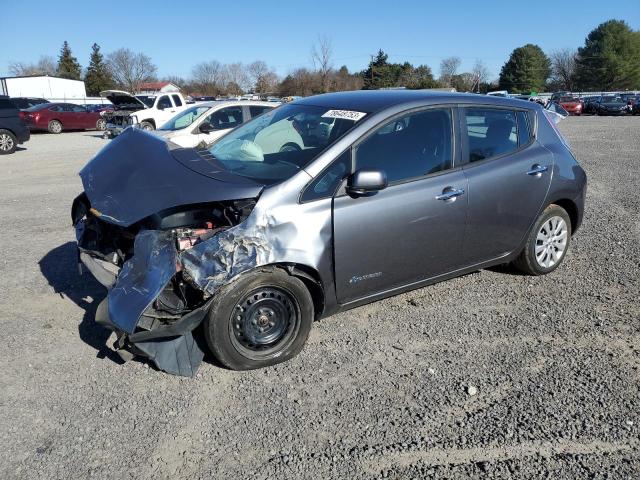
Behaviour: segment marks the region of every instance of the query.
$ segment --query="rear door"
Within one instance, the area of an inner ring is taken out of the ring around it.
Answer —
[[[375,130],[354,148],[354,170],[380,170],[386,173],[389,183],[388,187],[372,195],[352,197],[346,194],[338,195],[334,200],[334,248],[336,291],[340,303],[345,303],[403,286],[455,270],[462,264],[461,249],[464,236],[467,207],[465,174],[454,164],[455,150],[452,124],[453,112],[450,108],[430,108],[397,117]]]
[[[464,245],[464,256],[467,264],[473,264],[501,257],[511,252],[518,247],[542,208],[550,185],[553,163],[553,155],[535,140],[535,112],[531,110],[498,108],[487,106],[470,106],[461,108],[461,129],[463,142],[464,170],[468,180],[468,222]]]
[[[71,108],[73,112],[74,116],[74,120],[76,124],[76,128],[84,129],[95,128],[95,121],[92,119],[96,116],[89,112],[85,107],[78,105],[72,105]]]

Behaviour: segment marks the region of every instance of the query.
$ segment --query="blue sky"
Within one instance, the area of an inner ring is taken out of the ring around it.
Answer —
[[[206,1],[202,0],[113,2],[82,0],[78,1],[0,0],[0,76],[8,74],[8,64],[13,61],[34,62],[43,54],[57,57],[62,41],[67,40],[83,67],[87,67],[91,44],[97,41],[105,54],[123,46],[149,55],[158,67],[158,76],[173,74],[188,77],[193,66],[199,62],[215,59],[223,63],[264,60],[282,76],[295,67],[310,66],[310,49],[320,34],[332,39],[334,66],[347,65],[351,71],[366,68],[371,55],[381,48],[388,53],[391,61],[430,65],[436,76],[441,58],[455,55],[462,59],[462,71],[472,66],[476,59],[484,60],[495,79],[512,49],[527,43],[537,43],[545,51],[582,45],[589,31],[608,18],[624,19],[634,29],[640,29],[640,0],[537,0],[532,2],[504,1],[388,1],[338,0]]]

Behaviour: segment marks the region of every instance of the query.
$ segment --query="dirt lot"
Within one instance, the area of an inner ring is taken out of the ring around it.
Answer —
[[[640,313],[638,279],[640,260],[640,118],[568,118],[561,126],[590,178],[585,220],[564,263],[554,274],[536,279],[499,269],[483,271],[334,316],[316,324],[305,351],[290,363],[264,370],[236,374],[205,362],[195,380],[170,376],[137,361],[121,364],[106,345],[109,334],[93,322],[95,308],[106,292],[87,274],[78,277],[68,208],[81,187],[77,171],[105,142],[94,132],[34,135],[24,150],[0,159],[0,209],[1,229],[0,324],[2,335],[0,390],[0,478],[243,478],[467,478],[471,477],[568,478],[640,478]]]

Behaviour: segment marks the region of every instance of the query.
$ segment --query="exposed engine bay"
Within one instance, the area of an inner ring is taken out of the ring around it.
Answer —
[[[157,213],[125,228],[101,219],[101,213],[91,207],[84,193],[73,202],[72,215],[78,244],[79,260],[110,292],[107,303],[99,307],[95,321],[116,331],[118,338],[114,346],[124,360],[134,355],[148,356],[160,368],[170,373],[193,376],[203,355],[197,347],[190,332],[202,321],[212,292],[202,287],[182,262],[182,254],[241,223],[248,217],[256,203],[254,199],[217,202],[179,207]],[[141,290],[133,302],[127,287],[127,278],[132,278],[130,284]],[[115,318],[110,318],[109,309],[122,308],[127,310]],[[155,271],[151,261],[157,258],[160,267]],[[143,288],[152,283],[158,291]],[[127,306],[119,301],[125,294]],[[146,281],[141,277],[147,277],[152,281]]]

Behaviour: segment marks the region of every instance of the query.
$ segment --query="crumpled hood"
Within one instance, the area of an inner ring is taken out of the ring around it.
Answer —
[[[163,139],[139,129],[127,128],[96,155],[80,172],[85,192],[92,207],[103,220],[126,227],[162,210],[183,205],[258,197],[264,186],[246,178],[235,175],[225,170],[223,166],[210,157],[205,160],[195,149],[184,149],[171,146]]]

